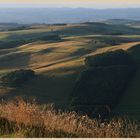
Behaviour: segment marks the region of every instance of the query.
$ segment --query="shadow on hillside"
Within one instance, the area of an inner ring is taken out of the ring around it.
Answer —
[[[84,23],[86,24],[82,24],[78,26],[77,24],[77,26],[73,26],[66,28],[62,29],[56,32],[62,35],[67,35],[65,36],[74,35],[98,35],[96,34],[105,35],[125,35],[138,34],[138,35],[140,34],[140,30],[132,28],[127,26],[117,25],[110,25],[102,23],[94,23],[90,24],[88,23]]]
[[[81,73],[78,79],[71,96],[71,103],[70,108],[80,113],[88,114],[92,117],[103,117],[103,118],[109,115],[112,111],[122,96],[124,92],[128,86],[129,83],[132,79],[135,73],[136,69],[134,61],[130,56],[129,54],[122,50],[118,50],[116,51],[108,52],[91,56],[89,56],[85,59],[85,63],[87,67],[87,69],[82,72]]]
[[[46,104],[50,103],[54,103],[55,105],[55,107],[63,109],[67,108],[68,104],[69,95],[70,95],[75,84],[75,81],[77,77],[77,74],[69,74],[71,75],[61,76],[56,76],[42,75],[38,75],[35,79],[31,80],[24,85],[23,87],[11,90],[7,93],[6,94],[1,96],[1,98],[8,99],[12,100],[14,98],[17,96],[21,96],[25,98],[34,98],[38,100],[36,101],[42,104],[44,103]]]
[[[31,54],[30,53],[26,53],[22,52],[16,53],[12,52],[14,53],[10,53],[6,55],[0,57],[0,67],[2,70],[2,68],[6,69],[10,68],[15,69],[19,68],[17,69],[26,68],[27,68],[29,63]]]
[[[140,120],[140,111],[139,107],[140,95],[139,97],[140,89],[140,83],[139,85],[140,81],[140,45],[134,45],[136,46],[132,46],[129,50],[128,48],[128,53],[132,56],[135,61],[137,68],[136,72],[133,78],[130,82],[127,89],[124,93],[121,99],[116,107],[113,111],[113,114],[111,115],[115,116],[126,115],[130,117],[131,118]]]
[[[140,44],[139,44],[137,45],[136,45],[132,47],[129,49],[128,48],[128,52],[133,58],[139,67],[140,65]]]
[[[9,36],[2,40],[0,40],[0,48],[1,50],[7,48],[5,49],[13,48],[26,44],[38,41],[42,41],[55,42],[62,41],[61,37],[57,34],[53,34],[50,32],[43,32],[41,33],[29,33],[21,34],[11,33]]]
[[[41,50],[42,51],[37,52],[38,54],[42,54],[42,55],[53,52],[53,50],[54,52],[56,48],[54,46],[53,48],[49,48]]]

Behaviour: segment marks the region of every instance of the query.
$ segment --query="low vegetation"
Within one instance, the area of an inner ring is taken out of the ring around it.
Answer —
[[[140,127],[139,123],[135,121],[131,121],[127,119],[121,118],[123,119],[119,118],[108,120],[101,121],[103,120],[101,120],[91,119],[87,116],[78,115],[77,113],[73,112],[68,112],[56,111],[53,107],[52,105],[39,105],[34,102],[36,101],[31,101],[29,102],[24,100],[20,98],[18,98],[13,101],[6,101],[8,102],[2,101],[0,104],[0,133],[1,137],[58,137],[68,137],[66,138],[71,137],[75,138],[77,137],[84,138],[88,137],[88,138],[92,137],[97,138],[105,137],[109,138],[114,137],[112,138],[125,137],[139,137],[140,135]]]

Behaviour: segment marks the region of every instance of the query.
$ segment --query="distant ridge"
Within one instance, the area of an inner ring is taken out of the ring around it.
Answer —
[[[78,8],[0,8],[0,22],[13,23],[27,24],[36,23],[49,23],[47,24],[54,23],[52,24],[61,23],[73,23],[90,22],[105,21],[103,20],[115,19],[134,20],[140,20],[140,8],[136,8],[114,9],[98,9]]]

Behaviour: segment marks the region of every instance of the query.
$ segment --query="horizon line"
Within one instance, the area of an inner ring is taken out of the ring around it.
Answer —
[[[77,8],[92,9],[122,9],[126,8],[124,9],[129,8],[140,8],[140,3],[138,4],[122,4],[124,3],[117,5],[119,4],[115,5],[116,4],[99,3],[101,4],[97,3],[90,4],[86,3],[88,4],[84,3],[86,4],[80,3],[81,4],[75,3],[75,4],[70,2],[69,4],[61,4],[63,3],[57,4],[58,3],[54,4],[49,4],[49,3],[47,4],[43,3],[45,4],[40,3],[36,4],[38,3],[30,3],[32,2],[26,3],[23,2],[19,3],[12,3],[4,2],[6,3],[0,2],[0,8]]]
[[[17,7],[17,6],[12,7],[14,6],[1,6],[0,4],[0,10],[2,8],[3,9],[7,8],[12,9],[19,9],[20,8],[25,9],[29,9],[30,8],[31,9],[36,8],[47,9],[45,8],[52,9],[84,9],[99,10],[104,10],[119,9],[140,9],[140,6],[134,7],[113,7],[111,8],[112,7],[108,7],[102,8],[104,7],[100,8],[88,7],[81,7],[83,6],[79,7],[71,7],[63,6],[65,7],[60,6],[56,7],[57,6],[30,6],[28,5],[27,7],[22,5],[22,6]]]

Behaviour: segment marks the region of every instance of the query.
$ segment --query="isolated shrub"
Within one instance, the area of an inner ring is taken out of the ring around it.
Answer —
[[[95,56],[90,56],[86,57],[85,62],[86,65],[90,67],[105,66],[120,65],[132,65],[134,62],[131,57],[128,53],[122,50],[116,50],[118,51],[113,51],[100,54],[94,55]]]
[[[30,79],[34,78],[35,76],[35,72],[31,70],[27,70],[21,69],[22,70],[17,70],[9,73],[1,77],[1,84],[4,86],[13,87],[17,87],[22,85]]]

